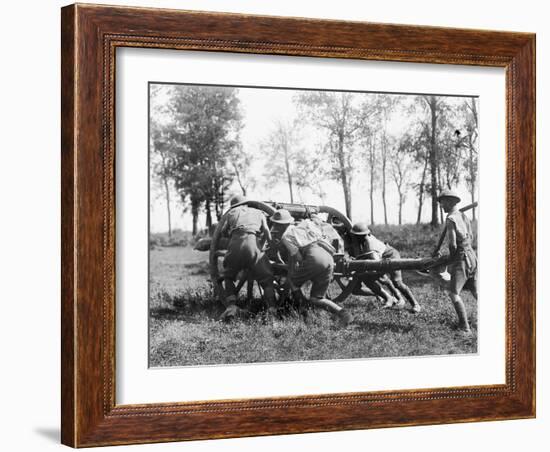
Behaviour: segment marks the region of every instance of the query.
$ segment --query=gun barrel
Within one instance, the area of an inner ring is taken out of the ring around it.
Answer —
[[[296,219],[301,219],[309,217],[309,215],[314,214],[319,214],[320,210],[319,206],[302,204],[290,203],[284,203],[268,201],[264,203],[269,205],[275,209],[284,209],[288,210],[291,215]]]
[[[462,212],[464,212],[474,208],[478,206],[478,202],[474,202],[470,204],[463,207],[459,209]]]
[[[390,259],[373,260],[351,259],[344,259],[342,262],[342,273],[349,274],[354,272],[359,273],[378,272],[385,273],[398,270],[424,270],[441,265],[445,265],[449,260],[449,256],[445,255],[436,258],[432,257],[426,258],[412,258]]]

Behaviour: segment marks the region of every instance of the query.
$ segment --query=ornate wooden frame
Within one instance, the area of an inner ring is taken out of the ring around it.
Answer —
[[[86,5],[77,4],[62,8],[62,442],[75,447],[355,429],[535,417],[535,34],[304,19]],[[506,71],[507,144],[506,221],[506,383],[502,385],[233,400],[120,406],[115,404],[115,249],[115,176],[114,169],[115,147],[114,124],[115,48],[124,46],[289,55],[504,67]]]

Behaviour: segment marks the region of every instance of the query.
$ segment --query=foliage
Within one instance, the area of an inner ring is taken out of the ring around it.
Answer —
[[[466,184],[474,201],[477,188],[478,152],[478,100],[472,97],[458,98],[429,95],[408,96],[379,93],[333,92],[325,91],[297,91],[293,98],[295,115],[276,119],[271,130],[259,139],[259,151],[241,141],[241,132],[244,126],[241,110],[239,89],[213,86],[151,85],[151,119],[150,136],[152,181],[164,194],[170,228],[170,203],[177,203],[184,212],[190,211],[193,217],[193,233],[198,234],[197,218],[205,216],[207,228],[219,219],[226,205],[230,191],[239,191],[248,196],[256,188],[288,187],[289,202],[311,202],[311,193],[325,203],[327,179],[335,181],[341,186],[347,216],[353,218],[352,202],[359,193],[351,193],[364,183],[367,187],[371,214],[371,224],[375,222],[375,205],[383,203],[384,223],[388,224],[387,199],[395,199],[393,193],[397,192],[397,207],[401,213],[404,202],[414,194],[418,210],[417,219],[419,224],[427,200],[431,200],[432,226],[438,225],[442,214],[435,199],[442,188]],[[386,196],[386,190],[392,190],[392,195]],[[253,162],[260,158],[260,165]],[[263,174],[258,174],[263,165]]]
[[[361,126],[361,112],[352,93],[340,92],[310,91],[298,94],[295,99],[304,117],[317,127],[326,133],[326,155],[331,164],[332,176],[342,184],[347,216],[352,218],[352,208],[351,187],[354,169],[356,165],[355,149],[354,145],[358,138],[358,131]]]
[[[213,223],[211,209],[214,208],[217,219],[221,216],[225,200],[225,194],[232,180],[231,163],[243,164],[234,158],[240,148],[239,132],[241,127],[241,114],[239,110],[239,101],[236,88],[176,85],[172,87],[169,97],[166,103],[171,120],[170,125],[162,130],[162,148],[167,149],[167,159],[166,172],[173,182],[183,204],[189,199],[194,220],[193,233],[197,232],[196,220],[201,206],[205,210],[208,228]]]

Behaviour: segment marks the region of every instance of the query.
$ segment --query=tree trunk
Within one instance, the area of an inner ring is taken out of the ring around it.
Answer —
[[[470,151],[470,184],[471,202],[474,203],[475,201],[475,196],[476,176],[476,172],[473,166],[473,143],[470,143],[470,147],[469,145]],[[476,210],[475,206],[472,210],[472,217],[475,222],[476,219]]]
[[[289,190],[290,198],[290,202],[293,203],[294,203],[293,189],[293,184],[292,175],[289,173],[287,173],[287,179]]]
[[[294,204],[293,187],[293,183],[292,174],[290,166],[289,156],[288,141],[285,140],[285,143],[283,144],[284,148],[285,164],[285,168],[287,176],[287,181],[289,190],[290,198],[290,202]]]
[[[168,235],[170,239],[172,236],[171,219],[170,198],[170,194],[169,189],[168,178],[166,175],[166,168],[167,166],[166,161],[166,157],[163,152],[161,152],[162,170],[162,180],[165,191],[166,205],[167,209],[168,229]]]
[[[370,197],[370,223],[375,225],[374,212],[374,198],[375,176],[375,138],[373,135],[370,139],[369,157],[370,173],[370,189],[369,193]]]
[[[431,183],[432,212],[431,225],[434,227],[439,225],[438,205],[437,196],[438,196],[437,189],[437,165],[436,132],[437,113],[436,110],[436,101],[434,96],[430,96],[428,102],[431,113],[431,126],[430,149],[429,159],[430,161]]]
[[[344,139],[343,132],[339,133],[338,148],[338,156],[340,168],[340,172],[341,180],[343,188],[345,205],[346,210],[346,214],[348,218],[352,218],[352,209],[349,176],[345,165],[344,146]]]
[[[167,180],[167,178],[163,176],[163,181],[165,190],[166,198],[167,213],[168,225],[168,234],[169,238],[172,238],[171,217],[170,201],[169,186]]]
[[[198,205],[194,203],[192,206],[192,236],[196,236],[198,232]]]
[[[386,177],[387,155],[387,150],[386,146],[387,146],[385,134],[384,133],[382,144],[382,150],[383,154],[382,159],[382,196],[384,216],[384,221],[387,226],[388,223],[387,211],[386,196]]]
[[[475,201],[475,191],[476,190],[472,189],[471,194],[471,202],[474,203]],[[475,222],[476,220],[476,209],[474,206],[472,209],[472,217]]]
[[[371,172],[370,191],[370,212],[371,224],[375,224],[374,217],[374,188],[373,175]]]
[[[240,172],[237,166],[234,162],[232,162],[232,166],[233,166],[236,178],[241,190],[244,197],[248,196],[247,195],[247,190],[243,182],[241,177]],[[222,200],[223,202],[223,197]]]
[[[398,224],[401,225],[402,225],[402,215],[403,197],[400,191],[399,194],[399,207],[398,220]]]
[[[437,177],[437,189],[436,193],[439,193],[443,187],[441,173],[440,169],[438,164]],[[443,223],[445,218],[443,209],[440,203],[438,203],[439,210],[438,208],[439,219],[441,220],[441,223]]]
[[[422,175],[421,182],[419,188],[419,205],[417,219],[417,224],[421,223],[422,212],[424,199],[425,177],[428,164],[428,160],[426,157]]]
[[[206,226],[207,230],[210,230],[212,223],[211,203],[210,199],[207,199],[205,203],[206,219]]]
[[[223,177],[221,181],[218,177],[217,172],[215,172],[214,175],[214,194],[213,198],[214,204],[214,211],[217,219],[218,218],[219,219],[221,215],[220,210],[220,191],[222,186],[223,188]]]

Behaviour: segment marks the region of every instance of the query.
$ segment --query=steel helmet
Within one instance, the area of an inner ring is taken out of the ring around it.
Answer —
[[[440,194],[437,199],[439,201],[444,198],[453,198],[455,199],[457,203],[461,201],[461,199],[454,190],[448,189],[444,189]]]
[[[230,200],[230,205],[232,206],[246,201],[246,198],[242,195],[236,194],[238,195],[234,195]]]
[[[278,224],[290,224],[294,222],[294,220],[289,211],[285,209],[280,209],[275,212],[271,218],[271,222]]]
[[[360,222],[354,224],[351,230],[352,235],[357,235],[361,236],[364,235],[368,235],[370,232],[370,230],[366,224],[362,222]]]

